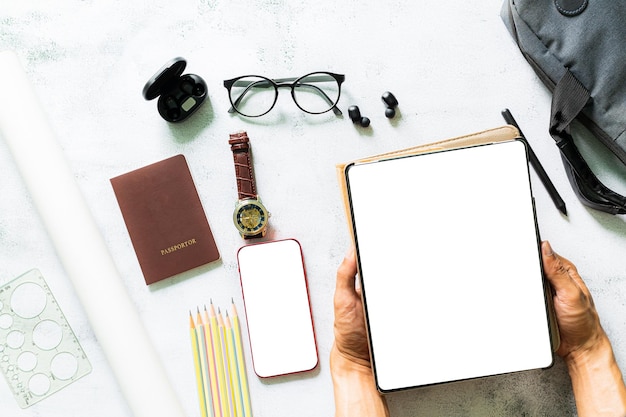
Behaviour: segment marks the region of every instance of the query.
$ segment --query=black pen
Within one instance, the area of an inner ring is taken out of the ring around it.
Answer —
[[[563,215],[567,216],[567,212],[565,203],[562,199],[537,157],[529,143],[528,142],[529,159],[530,163],[540,179],[557,208]],[[511,113],[508,109],[504,109],[501,113],[506,123],[512,125],[517,128],[522,138],[525,138],[524,134]]]

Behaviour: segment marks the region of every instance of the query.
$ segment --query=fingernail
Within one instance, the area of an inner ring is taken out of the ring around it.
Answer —
[[[547,257],[555,255],[554,254],[554,252],[549,242],[548,241],[544,241],[544,243],[542,246],[543,255]]]

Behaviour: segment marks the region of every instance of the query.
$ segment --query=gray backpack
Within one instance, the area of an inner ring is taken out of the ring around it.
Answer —
[[[553,92],[549,131],[560,151],[570,183],[582,203],[595,209],[614,214],[626,214],[626,197],[616,193],[601,183],[588,166],[572,139],[570,125],[576,118],[622,162],[626,165],[626,2],[618,0],[504,0],[501,17],[524,56],[541,80]]]

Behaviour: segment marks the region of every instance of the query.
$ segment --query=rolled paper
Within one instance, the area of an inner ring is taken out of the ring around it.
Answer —
[[[152,417],[157,416],[184,417],[183,409],[168,379],[163,366],[134,307],[106,245],[82,195],[34,91],[14,51],[0,52],[0,67],[3,73],[0,79],[0,91],[11,100],[0,100],[0,132],[8,146],[67,275],[70,279],[89,319],[92,328],[126,399],[135,417]],[[112,299],[116,309],[110,308]]]

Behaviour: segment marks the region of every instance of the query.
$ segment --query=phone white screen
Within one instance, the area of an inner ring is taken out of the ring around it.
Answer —
[[[256,374],[260,377],[269,377],[311,370],[317,366],[318,358],[304,265],[301,247],[296,240],[289,239],[245,246],[238,251],[238,262],[253,363]]]

